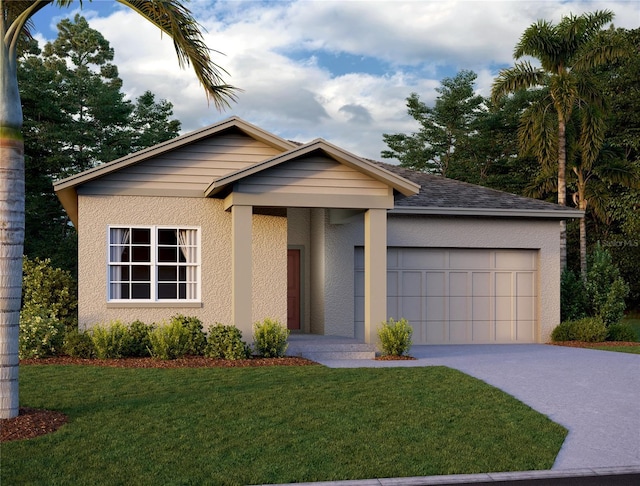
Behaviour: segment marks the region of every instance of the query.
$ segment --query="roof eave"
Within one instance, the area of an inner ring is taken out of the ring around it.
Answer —
[[[549,219],[573,219],[584,218],[585,211],[569,208],[562,210],[522,209],[477,208],[469,208],[453,207],[449,208],[437,207],[407,207],[397,206],[388,213],[392,214],[419,215],[471,216],[494,217],[507,217]]]

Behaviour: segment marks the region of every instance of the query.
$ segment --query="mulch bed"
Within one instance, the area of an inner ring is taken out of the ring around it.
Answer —
[[[150,358],[136,358],[108,359],[102,360],[65,357],[58,357],[20,360],[20,365],[78,365],[101,366],[124,368],[192,368],[215,367],[249,367],[272,366],[299,366],[316,365],[318,364],[305,358],[295,357],[271,358],[256,358],[240,360],[226,360],[193,356],[172,360],[162,360]],[[61,412],[24,407],[20,407],[18,416],[10,419],[0,419],[0,443],[16,440],[29,439],[53,432],[69,421],[67,416]]]
[[[391,355],[383,355],[381,356],[376,356],[376,360],[386,361],[405,360],[415,360],[416,358],[411,356],[401,355],[403,356]]]
[[[562,342],[553,342],[547,343],[552,345],[572,347],[588,348],[593,347],[616,347],[635,346],[639,346],[640,342],[629,342],[615,341],[595,342],[567,341]]]

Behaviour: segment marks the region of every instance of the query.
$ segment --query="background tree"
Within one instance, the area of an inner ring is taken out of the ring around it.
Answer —
[[[4,283],[0,288],[0,313],[3,317],[0,327],[0,340],[5,348],[0,358],[0,418],[10,418],[18,415],[18,335],[22,280],[22,259],[24,240],[25,208],[25,179],[22,107],[17,78],[17,45],[28,33],[27,24],[33,16],[48,5],[69,6],[72,0],[26,0],[22,1],[0,0],[0,105],[0,167],[4,175],[0,179],[0,220],[3,230],[0,234],[0,279]],[[211,60],[210,50],[204,42],[200,27],[188,9],[175,0],[118,0],[123,4],[130,7],[173,39],[180,66],[192,66],[207,95],[221,109],[234,99],[234,88],[223,82],[221,69]]]
[[[421,124],[419,132],[410,135],[402,134],[384,134],[383,139],[390,149],[382,152],[382,158],[397,158],[402,166],[447,177],[456,172],[463,173],[460,166],[468,161],[472,152],[472,143],[475,123],[481,112],[486,111],[483,97],[474,93],[474,82],[477,76],[474,72],[462,70],[453,78],[446,78],[441,81],[442,87],[435,89],[439,94],[432,108],[420,100],[418,93],[412,93],[407,100],[408,113]]]
[[[133,103],[125,99],[121,90],[122,82],[117,76],[117,67],[109,62],[114,54],[107,40],[98,32],[91,28],[83,17],[78,15],[72,20],[64,20],[58,24],[59,34],[55,41],[47,44],[42,53],[36,41],[32,40],[23,47],[18,66],[18,73],[24,116],[26,185],[25,190],[25,239],[24,254],[32,258],[51,259],[53,266],[62,268],[76,275],[77,257],[77,245],[76,232],[53,191],[52,182],[96,165],[175,137],[179,134],[180,122],[171,118],[173,113],[173,105],[165,100],[156,101],[154,93],[147,91]]]
[[[492,87],[492,97],[494,101],[507,94],[522,90],[535,88],[539,90],[540,100],[532,105],[523,113],[520,138],[523,149],[536,155],[543,165],[557,167],[557,191],[559,204],[566,205],[566,173],[567,153],[566,128],[577,106],[601,108],[601,97],[590,75],[594,68],[609,63],[624,54],[623,50],[609,44],[595,42],[602,28],[611,22],[614,15],[609,11],[597,11],[577,16],[563,17],[557,25],[542,19],[526,29],[514,50],[514,59],[530,56],[540,61],[540,67],[535,67],[528,61],[517,62],[514,67],[500,71]],[[584,126],[581,151],[591,159],[600,150],[599,139],[587,137],[595,131]],[[566,268],[566,222],[561,220],[561,267]],[[598,123],[597,110],[590,111],[585,108],[580,113],[595,115],[583,119],[583,123]]]

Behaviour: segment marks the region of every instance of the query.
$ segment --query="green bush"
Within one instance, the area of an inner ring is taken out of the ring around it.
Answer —
[[[92,339],[90,334],[86,332],[82,332],[75,329],[74,330],[66,333],[63,344],[62,351],[65,354],[72,357],[81,358],[93,358],[95,355],[95,350]]]
[[[42,260],[38,258],[31,260],[24,256],[23,264],[22,310],[33,316],[42,315],[41,309],[45,310],[50,317],[55,318],[64,325],[66,329],[70,331],[77,328],[77,309],[76,286],[74,279],[69,272],[58,268],[52,268],[49,259]]]
[[[191,355],[203,355],[207,342],[207,337],[203,330],[202,322],[196,317],[189,317],[181,314],[177,314],[171,318],[170,324],[181,325],[187,332],[189,337],[188,340],[188,349],[186,354]]]
[[[41,358],[55,355],[59,353],[62,347],[65,327],[61,321],[42,308],[36,307],[29,310],[24,310],[20,313],[19,332],[19,358],[23,359],[28,358]]]
[[[210,358],[234,360],[241,359],[245,359],[250,357],[250,348],[246,343],[242,341],[242,333],[236,326],[229,326],[218,323],[209,327],[208,334],[207,345],[205,351],[205,355]]]
[[[189,354],[192,348],[192,335],[189,329],[182,324],[179,320],[173,319],[169,324],[164,323],[157,326],[149,333],[150,349],[150,353],[152,357],[165,360],[180,358]]]
[[[412,336],[413,330],[406,319],[402,318],[396,322],[393,318],[389,318],[389,320],[383,323],[378,332],[378,337],[380,341],[383,355],[400,356],[408,354],[412,344]]]
[[[266,318],[261,322],[256,322],[253,327],[254,348],[257,354],[263,357],[268,358],[283,357],[288,347],[287,339],[290,331],[278,321]]]
[[[96,357],[100,359],[114,359],[126,357],[130,351],[132,344],[132,338],[127,326],[120,321],[116,320],[106,325],[97,325],[90,329],[90,333],[93,343]]]
[[[610,324],[607,329],[607,341],[634,342],[638,342],[638,337],[635,331],[630,326],[623,323],[618,323],[614,324]]]
[[[629,293],[629,287],[620,275],[619,269],[614,265],[610,253],[598,243],[590,255],[589,260],[589,269],[587,273],[586,285],[587,296],[590,307],[589,315],[600,317],[606,325],[617,323],[622,319],[626,307],[625,300]]]
[[[587,296],[584,283],[580,276],[568,269],[564,269],[561,275],[561,322],[580,319],[586,316],[587,304]]]
[[[553,342],[570,341],[595,342],[601,342],[605,340],[607,336],[607,328],[602,320],[598,317],[588,317],[582,319],[571,321],[567,321],[563,322],[552,331],[551,338]]]
[[[132,357],[149,357],[151,345],[149,335],[153,329],[153,325],[148,325],[139,320],[135,320],[128,327],[128,332],[130,336],[129,348],[126,351],[125,355]]]

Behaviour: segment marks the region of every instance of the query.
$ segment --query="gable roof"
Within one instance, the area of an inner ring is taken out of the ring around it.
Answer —
[[[206,197],[213,196],[221,192],[230,185],[240,180],[284,163],[288,162],[319,152],[337,161],[388,185],[401,194],[405,196],[418,194],[420,188],[419,184],[411,181],[398,174],[388,170],[379,165],[353,155],[338,147],[322,139],[317,139],[308,143],[264,161],[222,177],[212,182],[205,192]]]
[[[396,198],[395,207],[392,212],[396,214],[418,214],[468,216],[498,216],[555,218],[562,219],[584,217],[584,211],[540,200],[517,195],[432,174],[420,172],[390,164],[374,161],[373,163],[420,185],[420,190],[418,194],[404,198]]]

